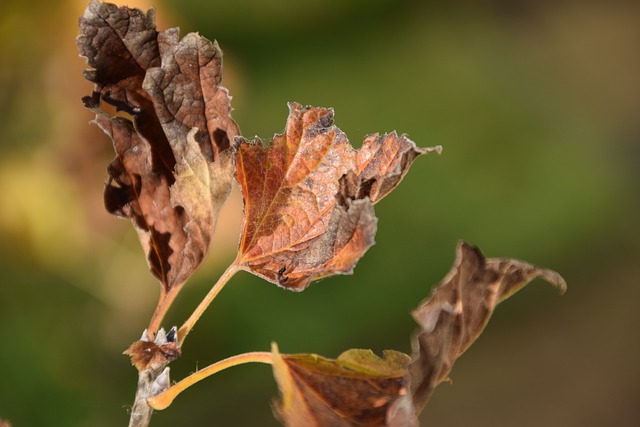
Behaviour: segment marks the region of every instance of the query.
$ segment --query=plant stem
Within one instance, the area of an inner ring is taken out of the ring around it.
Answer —
[[[146,427],[149,425],[153,410],[147,403],[146,400],[149,395],[153,383],[157,375],[147,370],[139,372],[138,384],[134,401],[130,415],[129,427]]]
[[[156,381],[166,364],[153,369],[147,369],[139,372],[138,385],[134,402],[131,412],[129,427],[148,427],[153,410],[146,401],[157,386]],[[178,346],[181,346],[185,338],[209,305],[230,279],[240,268],[235,260],[224,272],[192,314],[182,326],[178,332]],[[148,332],[151,337],[155,337],[157,331],[164,316],[177,294],[180,287],[176,286],[167,292],[162,291],[158,304],[149,324]],[[235,362],[231,358],[220,362],[221,366],[218,370],[237,364],[252,362],[249,352],[245,358],[241,357]],[[204,370],[192,375],[196,377],[179,388],[164,407],[168,406],[176,395],[192,384],[198,381],[198,375],[203,375],[201,379],[216,372],[200,374]],[[190,376],[158,396],[163,396],[175,387],[185,382]],[[264,356],[257,355],[256,361],[266,360]],[[228,360],[232,363],[226,366],[222,363]],[[168,367],[167,369],[167,387],[168,385]],[[206,369],[211,369],[215,364]]]
[[[178,332],[178,346],[181,347],[186,337],[209,305],[226,284],[241,267],[240,267],[235,260],[224,272],[205,297],[196,308],[192,314],[184,323],[180,328]]]
[[[192,385],[210,376],[228,368],[239,365],[249,363],[257,363],[272,364],[272,352],[251,352],[233,356],[210,365],[190,375],[163,392],[147,399],[148,405],[157,410],[162,410],[168,407],[180,393]]]
[[[159,301],[153,314],[151,318],[150,323],[147,329],[150,337],[154,337],[159,328],[162,321],[165,315],[179,291],[181,287],[179,286],[175,286],[165,293],[163,289],[159,299]]]

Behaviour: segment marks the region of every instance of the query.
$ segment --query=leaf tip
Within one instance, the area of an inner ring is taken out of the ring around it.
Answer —
[[[558,289],[560,295],[564,295],[567,290],[567,284],[564,278],[558,273],[552,270],[544,270],[541,277],[548,282]]]
[[[441,155],[443,151],[443,149],[442,145],[438,145],[430,147],[416,148],[416,150],[419,155],[434,153]],[[413,141],[411,140],[403,134],[402,137],[413,143]]]

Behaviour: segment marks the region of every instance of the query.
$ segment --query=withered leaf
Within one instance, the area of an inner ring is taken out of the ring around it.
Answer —
[[[181,351],[177,344],[177,331],[173,327],[168,334],[161,327],[153,341],[145,330],[140,340],[133,343],[122,353],[129,356],[132,363],[138,371],[153,371],[158,373],[162,370],[172,361],[180,356]]]
[[[153,9],[147,12],[92,0],[80,20],[80,34],[77,40],[79,50],[91,68],[84,76],[95,84],[93,95],[84,99],[85,105],[96,112],[96,123],[111,137],[117,155],[108,168],[109,179],[105,189],[105,204],[109,212],[131,219],[137,231],[152,272],[162,283],[161,306],[164,297],[173,296],[201,263],[208,250],[219,211],[230,190],[233,179],[235,148],[231,142],[238,133],[238,128],[231,118],[230,98],[226,89],[221,86],[222,53],[217,45],[196,34],[189,34],[180,41],[177,28],[156,32]],[[111,104],[131,117],[114,117],[103,108],[104,103]]]
[[[441,147],[421,149],[403,135],[392,134],[367,136],[360,150],[353,149],[344,133],[333,124],[333,110],[325,108],[304,107],[291,102],[289,115],[284,133],[278,135],[266,146],[258,139],[249,141],[239,138],[236,177],[241,186],[244,200],[243,229],[237,262],[243,268],[280,286],[293,290],[302,290],[312,281],[329,275],[350,273],[355,264],[374,242],[377,220],[372,206],[398,185],[417,156],[434,151],[439,151]]]
[[[400,396],[407,393],[405,378],[410,357],[405,354],[394,351],[385,351],[382,359],[369,350],[349,350],[334,360],[311,354],[281,355],[274,343],[272,347],[273,359],[273,370],[282,398],[275,406],[276,415],[287,427],[340,426],[385,426],[387,409]]]
[[[404,426],[422,410],[437,385],[446,379],[456,360],[479,336],[485,327],[496,305],[518,291],[535,278],[541,278],[555,286],[564,294],[567,284],[558,273],[517,260],[501,258],[486,259],[477,247],[460,241],[457,248],[455,265],[445,278],[433,291],[430,297],[422,303],[413,311],[412,315],[421,328],[415,337],[414,346],[414,358],[410,365],[407,381],[410,385],[411,393],[398,400],[390,411],[391,426]]]

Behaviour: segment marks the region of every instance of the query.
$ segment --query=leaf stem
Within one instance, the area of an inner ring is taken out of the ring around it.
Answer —
[[[180,290],[180,286],[176,286],[171,288],[168,292],[162,291],[157,305],[155,310],[151,318],[150,323],[147,329],[148,332],[151,337],[155,337],[156,332],[157,332],[164,317],[170,306]]]
[[[189,318],[184,323],[180,328],[178,332],[178,346],[181,347],[186,337],[212,301],[236,272],[240,270],[241,268],[235,260],[224,272],[205,297],[196,308]]]
[[[272,364],[273,357],[271,352],[251,352],[233,356],[214,363],[190,375],[163,392],[155,396],[148,398],[147,402],[152,409],[161,410],[166,409],[181,392],[196,383],[208,377],[228,368],[239,365],[249,363],[257,363]]]

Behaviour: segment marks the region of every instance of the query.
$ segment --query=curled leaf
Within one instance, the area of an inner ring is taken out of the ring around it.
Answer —
[[[280,355],[277,346],[272,344],[274,374],[283,399],[275,407],[276,414],[287,427],[340,426],[384,426],[388,408],[398,397],[406,393],[405,380],[406,368],[411,359],[407,355],[394,351],[385,351],[382,359],[369,350],[349,350],[334,360],[312,354]]]
[[[84,98],[85,105],[96,112],[95,122],[113,141],[116,157],[108,168],[109,179],[105,189],[105,204],[109,212],[132,220],[138,234],[152,272],[162,283],[159,317],[179,288],[200,265],[208,250],[215,227],[218,212],[230,191],[233,178],[235,149],[231,142],[239,130],[230,117],[230,98],[226,89],[221,86],[222,53],[217,45],[196,34],[189,34],[180,41],[177,28],[156,32],[153,9],[147,12],[92,0],[80,20],[80,34],[77,40],[79,50],[91,68],[85,72],[85,77],[95,84],[93,95]],[[114,117],[102,107],[108,104],[130,115]]]
[[[348,274],[369,247],[373,245],[377,222],[372,206],[389,193],[402,179],[417,156],[440,148],[420,149],[402,134],[369,135],[360,149],[356,150],[351,146],[345,134],[333,124],[333,110],[325,108],[304,107],[292,102],[285,130],[265,146],[258,138],[252,141],[241,140],[238,148],[236,177],[242,188],[244,207],[243,229],[237,261],[241,267],[280,286],[293,290],[302,290],[313,280],[335,274]]]
[[[461,241],[457,248],[455,265],[445,278],[433,291],[430,297],[411,313],[421,328],[416,335],[414,345],[414,358],[409,367],[408,383],[410,384],[411,393],[397,401],[390,412],[391,426],[405,426],[408,419],[415,418],[426,404],[435,387],[446,379],[456,360],[479,336],[485,327],[496,305],[518,291],[535,278],[542,278],[558,288],[563,294],[566,289],[566,282],[558,273],[516,260],[503,258],[485,259],[479,249]]]

